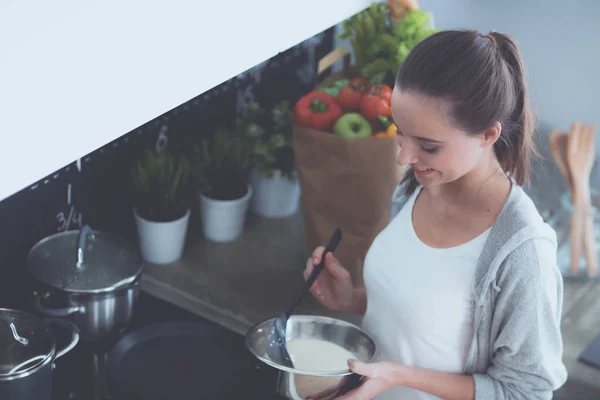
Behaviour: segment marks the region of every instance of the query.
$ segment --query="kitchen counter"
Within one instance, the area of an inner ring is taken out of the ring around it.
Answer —
[[[153,295],[242,334],[255,323],[283,312],[294,299],[303,282],[302,272],[307,258],[304,237],[303,219],[300,212],[294,216],[278,219],[266,219],[249,214],[244,234],[234,242],[222,244],[210,242],[204,239],[198,226],[191,226],[186,252],[179,262],[167,266],[148,265],[143,280],[142,289]],[[577,360],[580,353],[600,332],[600,284],[595,282],[572,280],[566,280],[563,317],[564,359],[569,372],[569,381],[561,391],[557,392],[555,398],[572,400],[594,398],[600,398],[600,370],[586,365]],[[354,315],[338,314],[328,311],[309,296],[298,308],[298,313],[329,315],[356,323],[360,323],[360,318]]]
[[[290,217],[277,219],[260,218],[249,213],[245,233],[232,243],[215,243],[203,239],[199,226],[191,226],[185,254],[180,261],[170,265],[147,265],[143,276],[142,287],[145,291],[242,334],[246,332],[253,324],[284,312],[296,298],[304,281],[303,274],[307,258],[305,247],[303,220],[300,213]],[[324,315],[332,316],[356,323],[361,320],[357,316],[330,312],[309,296],[298,306],[297,313]]]
[[[600,399],[600,369],[585,364],[577,360],[580,354],[600,333],[600,282],[570,279],[564,281],[565,293],[563,307],[562,329],[564,350],[563,360],[569,373],[568,381],[564,388],[558,391],[555,396],[556,400]]]

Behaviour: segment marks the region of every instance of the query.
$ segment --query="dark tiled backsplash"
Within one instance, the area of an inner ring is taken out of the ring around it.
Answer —
[[[25,266],[27,252],[39,240],[64,228],[77,229],[82,222],[96,229],[115,233],[135,242],[135,228],[132,210],[127,197],[128,176],[126,172],[140,150],[155,143],[161,130],[166,125],[170,146],[184,146],[201,136],[212,134],[216,126],[231,119],[249,100],[255,99],[267,106],[285,98],[294,101],[317,83],[316,69],[318,60],[333,48],[334,30],[330,29],[307,40],[290,49],[169,111],[88,155],[0,202],[0,307],[16,307],[29,297],[29,281]],[[71,208],[68,202],[69,196],[75,208]]]

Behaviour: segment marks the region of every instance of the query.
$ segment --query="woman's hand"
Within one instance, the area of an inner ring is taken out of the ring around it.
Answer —
[[[332,253],[326,253],[325,266],[314,283],[311,288],[311,292],[319,302],[332,311],[355,312],[359,311],[360,295],[354,287],[351,278],[350,274],[339,262]],[[308,279],[315,266],[319,264],[325,247],[318,247],[308,261],[304,273],[304,278]]]
[[[392,387],[401,384],[398,378],[402,375],[401,370],[404,366],[387,362],[365,363],[355,360],[349,360],[348,364],[350,369],[357,374],[363,376],[365,380],[361,386],[342,396],[337,398],[339,400],[370,400]]]
[[[348,364],[350,369],[357,374],[363,376],[365,380],[361,386],[338,398],[338,400],[366,400],[371,399],[394,386],[403,386],[434,395],[439,398],[450,400],[473,400],[475,396],[475,385],[473,376],[445,372],[388,362],[363,363],[357,360],[349,360]]]

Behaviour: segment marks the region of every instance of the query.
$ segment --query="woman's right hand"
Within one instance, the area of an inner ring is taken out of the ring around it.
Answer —
[[[341,311],[346,312],[352,309],[355,298],[355,292],[350,274],[339,262],[332,253],[326,253],[325,266],[312,286],[310,290],[317,300],[327,308],[333,311]],[[322,246],[315,249],[312,256],[308,260],[304,273],[304,277],[307,281],[315,266],[320,263],[324,248]]]

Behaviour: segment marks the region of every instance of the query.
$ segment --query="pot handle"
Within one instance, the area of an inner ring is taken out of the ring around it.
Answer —
[[[78,344],[80,335],[78,327],[73,323],[69,321],[53,318],[44,318],[44,321],[51,325],[71,332],[71,339],[69,343],[62,349],[58,349],[55,356],[55,360],[59,358],[69,352]]]
[[[73,306],[62,308],[51,308],[47,307],[42,304],[42,296],[36,292],[33,292],[33,307],[39,312],[45,315],[53,317],[66,317],[77,312],[84,312],[84,306]]]
[[[8,324],[14,339],[19,343],[24,346],[28,345],[29,341],[28,339],[23,337],[18,334],[16,327],[13,322],[9,317],[4,317],[1,313],[0,316],[0,321],[4,321]]]
[[[93,234],[93,231],[89,225],[84,225],[81,229],[78,237],[77,244],[78,242],[77,251],[77,259],[76,268],[82,268],[84,264],[84,251],[87,238],[89,234]]]

